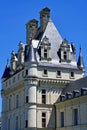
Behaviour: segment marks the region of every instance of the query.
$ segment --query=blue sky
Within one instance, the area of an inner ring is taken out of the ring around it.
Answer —
[[[66,38],[69,42],[69,43],[73,42],[76,48],[77,52],[77,60],[78,58],[80,45],[82,47],[82,51],[84,59],[84,62],[86,70],[87,72],[87,38],[86,40],[87,34],[87,0],[13,0],[15,1],[9,0],[1,0],[0,3],[0,55],[0,79],[2,75],[5,67],[6,65],[7,59],[10,59],[10,55],[12,50],[14,50],[16,53],[18,49],[18,45],[19,41],[23,41],[21,42],[26,43],[26,31],[25,24],[30,20],[34,18],[38,20],[39,20],[39,13],[41,9],[45,7],[49,7],[51,10],[51,18],[58,30],[63,38]],[[1,79],[0,81],[0,89],[1,87]],[[1,103],[1,97],[0,99],[0,105]],[[1,110],[1,104],[0,106],[0,112]]]

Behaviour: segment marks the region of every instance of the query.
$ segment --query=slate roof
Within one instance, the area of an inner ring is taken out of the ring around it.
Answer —
[[[48,38],[50,43],[51,43],[51,49],[52,47],[51,52],[51,54],[52,62],[56,63],[57,62],[58,63],[59,62],[59,58],[57,53],[59,49],[60,45],[61,44],[63,40],[61,36],[53,23],[52,20],[49,20],[49,21],[43,34],[41,40],[42,41],[45,36]]]
[[[33,46],[32,42],[29,46],[28,50],[28,54],[26,56],[26,62],[36,62],[36,58],[35,51],[33,47]]]
[[[10,75],[10,67],[6,65],[6,67],[2,76],[2,78],[8,78]]]
[[[79,90],[80,92],[81,88],[87,88],[87,77],[85,77],[78,80],[74,81],[73,81],[68,85],[66,87],[62,92],[62,95],[64,95],[68,92],[72,93],[74,90]]]

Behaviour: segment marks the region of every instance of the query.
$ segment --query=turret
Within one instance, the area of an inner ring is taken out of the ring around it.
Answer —
[[[40,26],[41,32],[45,32],[44,31],[46,27],[48,22],[49,22],[50,14],[50,9],[46,7],[45,9],[44,7],[44,9],[40,11]]]
[[[80,50],[78,61],[77,64],[79,69],[83,71],[85,71],[84,63],[82,54],[81,47]]]
[[[27,47],[26,51],[27,51],[26,55],[25,66],[26,72],[25,81],[26,87],[25,94],[28,98],[28,102],[29,106],[28,111],[28,120],[27,118],[28,122],[28,128],[31,130],[35,130],[36,128],[36,107],[37,109],[36,102],[36,97],[37,83],[38,83],[37,78],[37,64],[35,52],[32,42],[32,41],[29,42],[31,43],[27,45]]]
[[[27,46],[28,49],[26,50],[28,51],[26,57],[25,64],[26,68],[28,71],[28,76],[32,76],[31,77],[33,76],[36,77],[37,75],[37,63],[36,58],[35,51],[33,47],[32,40],[30,44],[30,45]]]
[[[37,34],[38,26],[38,21],[35,19],[33,19],[26,24],[26,40],[27,44],[29,44],[31,39],[35,39]]]

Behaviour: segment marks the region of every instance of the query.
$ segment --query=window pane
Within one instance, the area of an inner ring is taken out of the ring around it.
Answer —
[[[64,112],[61,112],[61,127],[64,127]]]
[[[57,71],[57,76],[61,76],[61,71]]]
[[[67,60],[67,54],[68,53],[64,52],[64,57],[63,55],[64,60]]]
[[[42,113],[42,117],[46,117],[46,113]]]
[[[47,75],[47,71],[48,70],[44,69],[44,74]]]
[[[46,127],[46,119],[44,118],[42,118],[42,127]]]
[[[74,125],[78,125],[78,109],[74,109]]]
[[[46,90],[44,88],[42,91],[42,94],[46,94]]]
[[[44,58],[47,59],[47,49],[44,49]]]
[[[45,104],[46,104],[46,95],[42,95],[42,103]]]
[[[74,72],[71,72],[71,77],[74,77]]]

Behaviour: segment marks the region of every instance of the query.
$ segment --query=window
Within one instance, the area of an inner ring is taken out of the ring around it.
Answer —
[[[18,74],[18,81],[20,78],[20,74]]]
[[[63,55],[64,60],[67,60],[67,52],[64,52]]]
[[[25,123],[25,128],[28,128],[28,120],[26,120]]]
[[[8,105],[9,108],[7,109],[11,110],[11,98],[9,98],[8,101],[9,102],[8,104],[9,106]]]
[[[47,49],[44,49],[44,59],[47,59]]]
[[[74,78],[74,72],[71,72],[70,75],[71,78]]]
[[[44,69],[44,75],[47,75],[47,69]]]
[[[26,75],[28,75],[28,68],[26,71]]]
[[[57,77],[61,77],[61,71],[57,71]]]
[[[16,108],[18,108],[19,104],[19,95],[16,95]]]
[[[28,96],[26,96],[26,103],[28,103]]]
[[[15,81],[15,77],[13,77],[13,84]]]
[[[62,112],[60,113],[60,117],[61,119],[60,118],[61,123],[61,127],[64,127],[64,112]]]
[[[78,125],[78,109],[74,109],[74,125]]]
[[[42,104],[46,104],[46,90],[42,90]]]
[[[42,128],[45,128],[46,126],[46,113],[44,112],[42,112]]]
[[[11,85],[11,80],[9,80],[9,85]]]
[[[8,119],[8,130],[10,130],[10,119]]]
[[[24,70],[22,73],[22,77],[24,77]]]
[[[16,116],[16,130],[18,130],[18,116]]]

